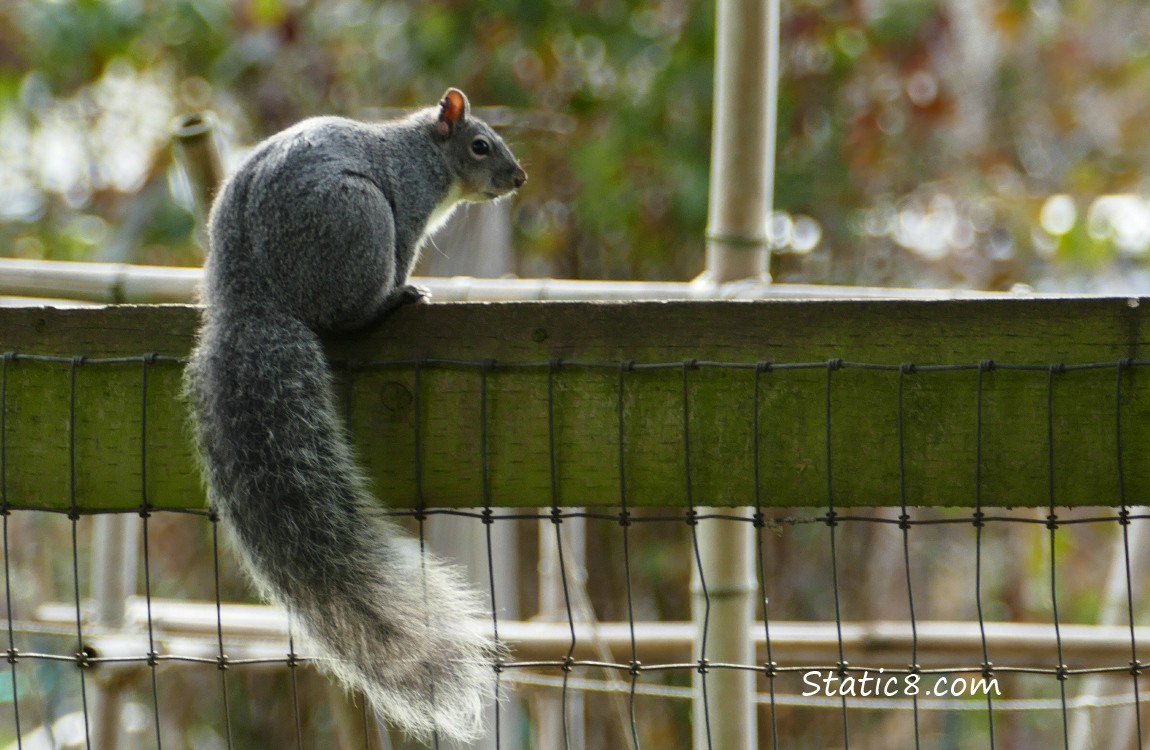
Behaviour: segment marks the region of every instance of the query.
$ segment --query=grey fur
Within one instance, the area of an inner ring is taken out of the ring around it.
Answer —
[[[209,228],[211,248],[205,268],[203,325],[184,382],[210,502],[219,511],[251,576],[266,597],[281,604],[326,657],[325,666],[350,687],[362,690],[382,714],[417,737],[438,734],[466,741],[479,733],[481,708],[494,682],[490,665],[494,647],[481,626],[483,602],[446,564],[411,550],[412,542],[375,511],[334,402],[332,378],[319,333],[356,330],[380,319],[397,306],[423,297],[407,280],[432,220],[444,220],[458,200],[493,200],[518,188],[527,177],[501,139],[471,114],[463,93],[450,89],[440,104],[397,121],[371,125],[338,118],[309,119],[262,142],[223,188],[212,209]]]

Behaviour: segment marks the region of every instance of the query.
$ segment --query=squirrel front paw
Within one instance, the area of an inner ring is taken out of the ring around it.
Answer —
[[[395,290],[387,297],[376,311],[371,321],[373,323],[379,323],[401,306],[426,302],[430,296],[430,292],[424,288],[409,284]]]
[[[408,284],[398,290],[393,296],[394,306],[426,302],[430,297],[430,292],[427,288]]]

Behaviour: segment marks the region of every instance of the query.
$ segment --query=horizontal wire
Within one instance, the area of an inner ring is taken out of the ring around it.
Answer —
[[[692,688],[667,685],[656,685],[641,683],[624,685],[582,677],[566,677],[568,688],[588,693],[632,693],[644,697],[670,699],[693,700],[695,696]],[[760,704],[774,703],[782,706],[836,709],[842,708],[838,697],[807,696],[777,692],[772,696],[756,692],[755,701]],[[1128,706],[1137,703],[1133,692],[1102,696],[1083,696],[1067,699],[1066,708],[1071,711],[1093,708]],[[1009,712],[1030,711],[1062,711],[1063,705],[1061,699],[1023,699],[995,698],[995,709]],[[919,697],[917,706],[919,710],[938,711],[967,711],[986,713],[985,705],[968,698],[941,699],[933,697]],[[852,696],[848,703],[848,709],[861,710],[891,710],[914,711],[915,705],[910,698],[900,699]],[[508,681],[525,686],[559,689],[563,683],[563,678],[527,673],[516,673],[507,675]]]
[[[847,369],[915,373],[973,371],[981,369],[1048,373],[1053,366],[1060,373],[1087,370],[1150,367],[1150,360],[1128,359],[1079,363],[1010,363],[986,360],[979,362],[945,364],[891,363],[859,362],[837,359],[801,362],[775,362],[768,360],[745,362],[690,359],[658,362],[569,360],[503,361],[491,359],[467,359],[430,357],[368,360],[333,359],[332,365],[339,369],[359,370],[397,367],[434,366],[495,370],[500,369],[553,369],[558,372],[564,369],[606,369],[616,373],[622,364],[628,371],[659,370],[681,370],[686,363],[693,369],[742,370],[760,370],[766,372],[781,370],[825,370],[829,364],[842,371]],[[187,364],[188,357],[152,354],[100,357],[50,355],[10,351],[0,354],[11,363],[28,362],[90,366],[154,363]]]

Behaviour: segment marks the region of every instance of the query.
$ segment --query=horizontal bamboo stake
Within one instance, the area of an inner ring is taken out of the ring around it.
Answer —
[[[413,282],[429,290],[435,301],[505,302],[510,301],[591,301],[762,299],[907,299],[922,300],[1018,298],[1025,295],[967,290],[938,290],[772,283],[751,279],[719,284],[702,278],[687,282],[618,281],[529,278],[423,277],[414,277]],[[25,298],[51,298],[88,303],[162,304],[196,302],[196,291],[203,275],[200,268],[0,258],[0,295]]]
[[[168,642],[174,654],[210,659],[218,654],[217,627],[222,628],[228,653],[245,644],[263,645],[267,658],[284,658],[287,646],[287,621],[282,609],[264,606],[151,599],[151,622],[158,640]],[[914,645],[921,668],[978,667],[983,659],[982,631],[976,621],[917,621],[913,626],[907,621],[845,622],[841,626],[841,645],[852,667],[907,668]],[[691,662],[697,658],[697,630],[691,622],[623,622],[575,623],[575,659],[599,661],[604,646],[618,663],[630,662],[632,629],[639,659],[645,664]],[[1053,623],[985,622],[986,650],[996,668],[1057,669],[1059,653]],[[834,622],[771,621],[770,628],[772,655],[780,668],[836,663],[839,657],[840,631]],[[1064,663],[1070,669],[1128,664],[1132,631],[1127,626],[1063,624],[1059,632]],[[499,636],[517,661],[562,660],[571,644],[571,625],[565,622],[500,621]],[[143,657],[147,652],[148,607],[142,596],[128,598],[127,626],[139,635],[109,634],[88,626],[85,633],[114,645],[99,655],[107,657]],[[38,608],[34,622],[17,623],[17,630],[46,628],[74,633],[75,607],[68,604],[46,604]],[[765,658],[766,632],[761,621],[750,628],[761,662]],[[1150,639],[1150,627],[1136,626],[1133,634],[1140,644]],[[192,648],[187,639],[205,638],[203,645]]]

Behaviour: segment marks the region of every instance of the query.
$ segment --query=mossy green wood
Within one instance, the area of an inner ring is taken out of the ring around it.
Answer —
[[[1125,299],[998,299],[949,301],[785,301],[749,302],[433,304],[402,309],[371,333],[330,341],[340,399],[361,461],[378,495],[391,505],[436,507],[581,505],[588,506],[651,505],[743,506],[757,500],[772,506],[861,506],[982,504],[989,506],[1147,504],[1150,494],[1150,373],[1139,366],[1123,368],[1120,390],[1118,360],[1146,358],[1145,304]],[[0,308],[0,351],[64,357],[62,362],[7,360],[4,387],[3,482],[6,501],[13,507],[81,508],[204,507],[179,390],[181,365],[165,359],[145,364],[143,356],[186,357],[198,322],[194,307],[122,307],[91,309]],[[855,363],[971,366],[964,370],[907,372],[849,367],[828,372],[827,360]],[[765,371],[713,367],[707,363],[812,363],[813,367]],[[973,366],[984,360],[1036,368],[982,372]],[[1110,366],[1048,374],[1050,364]],[[754,450],[756,380],[758,384],[758,455]],[[130,357],[128,362],[100,363],[106,357]]]

